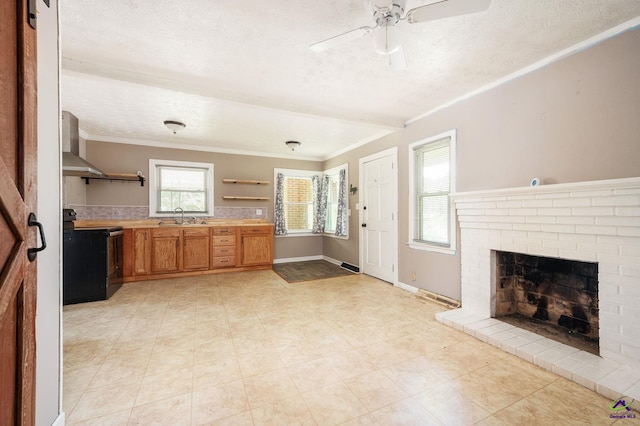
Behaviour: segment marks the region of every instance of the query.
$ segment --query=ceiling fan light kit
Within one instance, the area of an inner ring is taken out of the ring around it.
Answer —
[[[301,142],[297,141],[289,140],[291,141],[286,141],[285,144],[293,151],[295,151],[295,149],[300,147],[301,146]]]
[[[405,8],[407,0],[365,0],[365,4],[372,13],[376,26],[358,28],[310,45],[310,49],[316,52],[321,52],[338,46],[344,43],[366,36],[371,32],[375,32],[374,39],[374,46],[377,53],[388,56],[389,65],[394,68],[406,68],[406,60],[404,56],[401,40],[400,33],[396,25],[402,21],[412,24],[425,22],[484,11],[489,7],[491,0],[444,0],[411,9],[405,14]]]
[[[165,119],[164,124],[173,134],[175,134],[187,126],[183,123],[178,121],[170,120],[166,120]]]

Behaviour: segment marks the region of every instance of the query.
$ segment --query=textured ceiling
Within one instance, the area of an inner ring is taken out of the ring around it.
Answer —
[[[372,17],[362,0],[301,0],[285,2],[277,0],[158,0],[152,1],[118,0],[64,0],[60,2],[62,53],[62,107],[78,116],[81,128],[89,139],[287,157],[321,159],[393,132],[415,117],[594,36],[640,16],[640,0],[494,0],[485,12],[418,24],[399,23],[408,67],[401,70],[391,70],[384,57],[375,52],[370,35],[321,53],[310,51],[308,45],[358,27],[373,25]],[[174,136],[161,122],[168,119],[183,121],[187,127]],[[294,138],[303,144],[294,154],[283,143]],[[408,0],[407,9],[434,1]]]

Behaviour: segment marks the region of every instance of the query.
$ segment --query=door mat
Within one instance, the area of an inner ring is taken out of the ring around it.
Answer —
[[[353,275],[354,273],[339,266],[324,260],[315,260],[311,261],[293,262],[288,263],[274,264],[273,269],[276,273],[289,283],[294,283],[338,277],[342,276]]]

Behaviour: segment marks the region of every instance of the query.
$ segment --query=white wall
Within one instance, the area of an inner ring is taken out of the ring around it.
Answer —
[[[37,295],[36,330],[36,425],[63,424],[61,401],[61,262],[61,191],[59,129],[59,63],[58,40],[58,6],[56,0],[51,0],[49,8],[40,0],[37,3],[38,12],[37,23],[38,35],[38,175],[37,217],[44,227],[48,247],[38,254],[37,262],[38,286]]]

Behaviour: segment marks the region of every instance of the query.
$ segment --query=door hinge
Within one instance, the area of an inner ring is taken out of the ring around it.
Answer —
[[[28,0],[27,2],[28,22],[30,26],[34,29],[36,29],[37,10],[36,3],[37,0]]]

